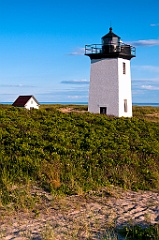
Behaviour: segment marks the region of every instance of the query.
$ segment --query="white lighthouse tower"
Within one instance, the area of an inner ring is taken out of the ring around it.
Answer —
[[[89,93],[88,111],[92,113],[99,113],[109,115],[113,115],[119,117],[132,117],[132,104],[131,83],[131,79],[130,62],[131,58],[136,56],[135,52],[135,48],[122,42],[121,41],[120,37],[113,33],[110,27],[109,33],[102,37],[102,44],[94,44],[85,46],[85,55],[89,56],[91,60],[90,86]]]

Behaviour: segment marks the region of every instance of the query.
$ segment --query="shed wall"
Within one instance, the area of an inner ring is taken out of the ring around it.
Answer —
[[[37,109],[39,109],[39,105],[37,103],[32,96],[25,105],[25,108],[29,110],[32,108]]]

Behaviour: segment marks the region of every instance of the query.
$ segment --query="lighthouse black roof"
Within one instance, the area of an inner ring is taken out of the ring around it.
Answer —
[[[113,38],[113,37],[121,39],[120,38],[120,37],[113,33],[112,28],[111,26],[109,29],[109,33],[103,36],[102,39],[109,38]]]
[[[122,58],[130,60],[132,58],[136,56],[136,49],[133,47],[127,44],[125,44],[121,41],[120,37],[113,33],[112,29],[110,26],[108,34],[104,35],[102,38],[102,44],[97,44],[85,45],[85,55],[89,56],[92,59],[112,58]]]

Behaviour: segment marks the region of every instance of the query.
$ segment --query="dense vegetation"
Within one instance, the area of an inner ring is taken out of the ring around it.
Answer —
[[[158,108],[150,108],[134,107],[134,118],[118,118],[88,113],[79,111],[86,110],[84,106],[72,106],[77,112],[62,113],[60,109],[65,106],[44,106],[39,110],[28,111],[24,109],[15,108],[10,106],[0,105],[0,142],[1,146],[0,157],[0,202],[3,205],[16,200],[20,186],[36,185],[55,194],[76,194],[91,190],[97,189],[103,186],[110,184],[118,185],[127,189],[159,189],[159,122],[157,116],[159,112]]]
[[[120,231],[123,236],[126,237],[123,239],[132,240],[159,240],[159,226],[158,224],[156,225],[157,224],[148,226],[145,228],[142,227],[137,225],[133,226],[129,226],[125,227]]]

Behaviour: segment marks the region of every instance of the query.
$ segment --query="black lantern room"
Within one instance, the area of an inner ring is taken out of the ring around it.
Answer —
[[[85,45],[85,55],[89,56],[92,59],[111,58],[115,58],[119,57],[130,60],[132,58],[136,56],[136,51],[135,47],[133,47],[127,44],[125,44],[122,42],[120,37],[113,33],[111,26],[109,29],[109,33],[102,37],[102,44],[99,44]]]

